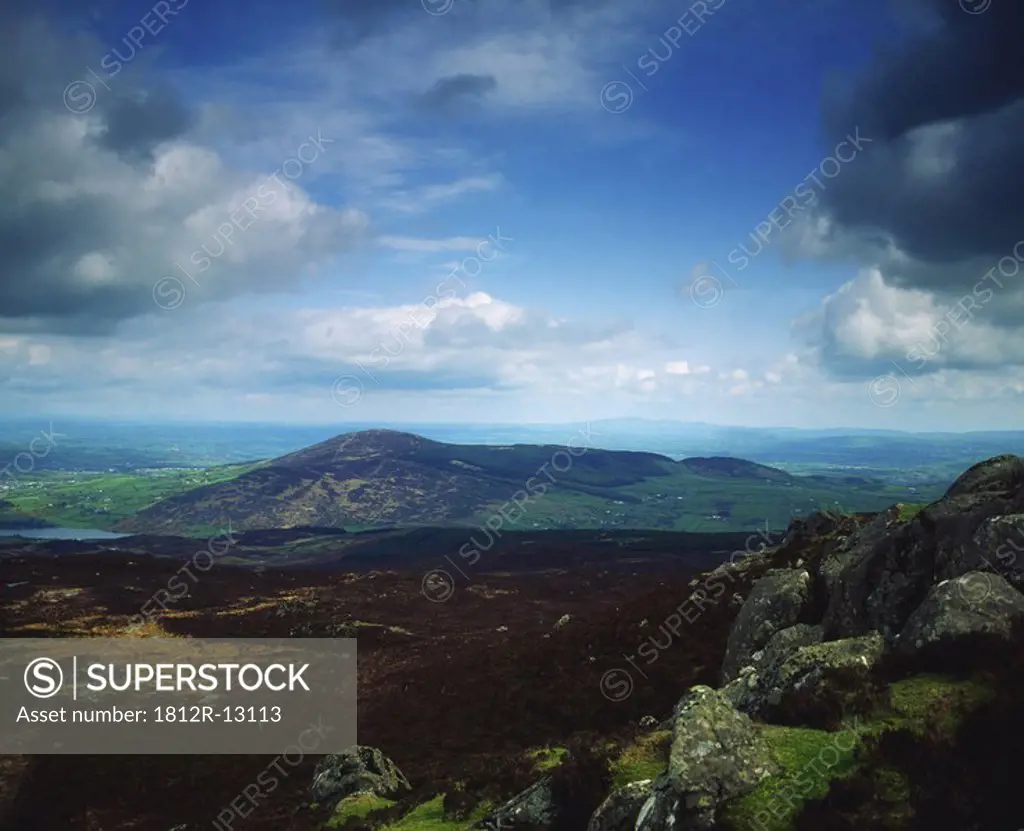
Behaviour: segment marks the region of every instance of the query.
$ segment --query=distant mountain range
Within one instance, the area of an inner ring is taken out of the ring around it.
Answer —
[[[393,526],[478,526],[492,531],[544,529],[651,529],[701,531],[730,531],[768,527],[780,531],[796,515],[824,508],[857,511],[878,510],[899,501],[918,502],[942,493],[918,493],[863,477],[800,476],[735,457],[695,457],[678,461],[656,453],[597,449],[578,440],[567,445],[465,445],[444,443],[406,432],[376,429],[342,435],[259,464],[238,476],[171,496],[116,524],[116,531],[185,534],[230,523],[233,529],[250,530],[304,526],[363,529]]]
[[[840,472],[906,485],[950,483],[961,471],[978,461],[1005,453],[1024,455],[1024,431],[993,431],[916,433],[852,428],[754,428],[668,420],[606,419],[564,424],[495,424],[461,423],[302,425],[243,423],[138,423],[40,417],[32,420],[0,418],[0,466],[20,454],[41,429],[53,429],[60,435],[56,449],[34,460],[34,474],[50,470],[72,472],[206,467],[275,458],[330,439],[341,431],[354,432],[384,427],[441,442],[468,445],[563,444],[582,427],[595,435],[594,444],[608,450],[654,452],[676,459],[698,456],[731,456],[782,468],[796,474]]]

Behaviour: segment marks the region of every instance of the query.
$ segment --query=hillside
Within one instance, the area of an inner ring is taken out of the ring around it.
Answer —
[[[567,528],[633,528],[704,531],[785,527],[793,516],[826,507],[847,510],[876,510],[907,497],[905,491],[870,481],[863,485],[799,477],[739,459],[706,458],[677,461],[652,453],[602,450],[572,443],[573,454],[558,445],[485,446],[448,444],[397,431],[369,430],[340,436],[264,463],[229,480],[216,482],[164,499],[113,526],[117,531],[183,534],[231,522],[233,528],[244,530],[308,526],[359,528],[424,525],[486,526],[524,529]]]
[[[359,734],[364,754],[396,773],[386,779],[347,754],[306,757],[265,793],[243,827],[257,831],[472,831],[660,831],[670,828],[716,831],[949,831],[1014,829],[1020,824],[1015,765],[1007,764],[1024,740],[1024,595],[1013,552],[1024,551],[1024,459],[1001,457],[969,469],[940,499],[916,513],[897,506],[872,516],[815,515],[792,522],[780,544],[698,575],[678,560],[640,570],[623,561],[614,570],[595,563],[528,573],[507,566],[470,575],[445,602],[425,596],[422,570],[330,574],[217,567],[188,596],[141,627],[135,623],[140,601],[167,584],[180,564],[153,558],[75,555],[55,569],[42,558],[0,557],[12,601],[0,613],[2,636],[273,637],[357,637],[359,641]],[[6,757],[0,761],[0,831],[62,828],[113,831],[200,831],[275,760],[268,756],[96,756]],[[319,773],[353,768],[374,776],[335,778],[327,790]],[[352,793],[353,782],[374,791]]]

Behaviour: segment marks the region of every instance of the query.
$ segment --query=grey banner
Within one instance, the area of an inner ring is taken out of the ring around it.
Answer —
[[[356,639],[20,638],[0,640],[0,754],[275,754],[289,751],[316,754],[340,752],[356,744]]]

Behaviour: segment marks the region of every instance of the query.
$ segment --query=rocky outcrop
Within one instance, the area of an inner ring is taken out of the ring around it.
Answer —
[[[545,776],[480,820],[473,828],[514,831],[514,829],[528,829],[532,831],[539,829],[552,828],[557,818],[558,811],[556,805],[550,776]]]
[[[786,695],[790,693],[799,693],[811,699],[821,696],[829,674],[833,671],[854,669],[866,673],[884,653],[884,642],[878,632],[855,638],[797,646],[800,640],[809,640],[820,635],[820,627],[807,627],[789,635],[789,640],[776,644],[771,652],[767,649],[764,669],[752,668],[723,691],[724,696],[741,712],[771,720],[776,714]]]
[[[848,519],[845,515],[828,511],[819,511],[805,517],[794,519],[790,524],[781,544],[786,547],[794,547],[819,540],[841,528]]]
[[[747,816],[762,801],[793,787],[794,774],[803,782],[809,765],[794,772],[785,736],[794,733],[836,734],[864,714],[887,720],[899,711],[895,690],[886,674],[894,668],[918,664],[921,653],[986,634],[1009,639],[1024,616],[1024,529],[1024,459],[1004,455],[972,467],[937,501],[912,516],[900,505],[874,515],[816,514],[792,523],[781,545],[716,569],[711,575],[743,574],[737,588],[750,587],[731,627],[721,667],[722,690],[697,685],[679,700],[665,726],[673,732],[669,760],[660,776],[626,785],[608,794],[590,817],[588,831],[712,830],[720,822]],[[560,779],[547,774],[475,825],[482,829],[560,829],[567,822]],[[889,650],[916,656],[914,661],[894,661],[875,673],[876,665]],[[795,732],[765,727],[754,720],[810,728]],[[641,730],[657,726],[653,715],[640,719]],[[332,793],[355,792],[352,784],[327,789]],[[581,815],[586,817],[598,800],[587,801]],[[764,737],[780,743],[777,757]],[[565,616],[554,627],[561,630],[569,621]],[[760,807],[755,816],[766,816],[770,808]],[[819,769],[822,787],[831,782]],[[769,777],[773,781],[751,795]]]
[[[900,526],[899,511],[894,508],[880,513],[823,556],[820,566],[820,575],[828,600],[823,622],[828,638],[844,638],[863,634],[886,624],[871,617],[869,599],[877,580],[876,573],[885,570],[886,561],[902,547],[906,533]]]
[[[652,794],[653,780],[648,779],[630,783],[613,791],[597,809],[588,823],[587,831],[633,831],[642,808]]]
[[[854,535],[820,568],[830,598],[823,622],[828,638],[848,637],[878,630],[890,643],[935,583],[992,566],[987,551],[1003,550],[994,529],[1009,530],[1010,517],[1024,512],[1024,491],[1022,473],[1024,460],[1017,457],[998,457],[975,466],[958,479],[943,498],[920,511],[908,524],[900,521],[897,510],[886,511]]]
[[[737,678],[722,688],[723,695],[740,711],[752,715],[762,713],[766,708],[767,700],[778,688],[778,682],[783,664],[802,647],[820,643],[823,638],[823,627],[804,624],[798,624],[776,633],[762,651],[754,654],[753,663],[741,670]]]
[[[651,794],[640,809],[635,831],[658,831],[673,827],[700,829],[712,829],[720,805],[755,788],[766,777],[778,771],[778,764],[750,717],[736,711],[720,693],[705,686],[696,686],[676,706],[670,757],[666,772],[654,782]]]
[[[941,645],[949,645],[960,639],[977,634],[989,634],[1008,639],[1014,622],[1024,618],[1024,596],[997,573],[971,572],[957,578],[941,583],[933,588],[925,600],[910,617],[898,638],[897,649],[902,652],[911,653]]]
[[[754,653],[762,649],[774,634],[797,623],[809,600],[810,594],[810,574],[804,569],[781,569],[769,572],[754,584],[736,619],[727,644],[722,670],[723,684],[733,680],[742,668],[752,663]]]
[[[1003,455],[986,460],[971,467],[960,476],[946,492],[945,498],[968,496],[1000,495],[1024,489],[1024,458],[1014,455]]]
[[[343,799],[352,795],[368,793],[387,798],[394,797],[411,788],[406,778],[394,763],[378,749],[365,746],[356,746],[342,753],[328,755],[319,762],[315,770],[311,790],[314,801],[321,805],[334,806]]]
[[[983,521],[978,527],[970,541],[960,553],[960,559],[953,570],[963,574],[970,570],[993,570],[1020,591],[1024,591],[1024,513],[991,517]]]

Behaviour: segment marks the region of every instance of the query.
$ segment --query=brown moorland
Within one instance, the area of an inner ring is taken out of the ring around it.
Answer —
[[[681,561],[661,560],[610,565],[582,564],[569,568],[482,572],[460,581],[448,602],[430,602],[422,592],[422,570],[329,574],[271,570],[260,573],[224,566],[211,569],[186,597],[134,636],[252,637],[357,636],[359,647],[359,742],[381,748],[406,773],[418,795],[441,792],[454,781],[479,794],[508,795],[531,780],[527,752],[591,732],[627,740],[643,716],[667,717],[682,690],[695,683],[714,683],[732,617],[728,594],[673,636],[657,630],[684,600],[694,571]],[[97,831],[205,828],[274,758],[258,756],[96,756],[0,757],[0,827],[5,831]],[[142,604],[178,570],[178,562],[148,558],[71,556],[56,563],[29,558],[0,559],[5,601],[0,606],[0,636],[23,637],[126,635]],[[309,808],[309,786],[318,756],[305,759],[257,809],[233,828],[302,831],[319,827],[325,817]],[[601,693],[602,676],[613,669],[627,669],[636,685],[625,700],[614,702]],[[633,657],[638,672],[625,659],[652,635],[667,645],[649,666]],[[554,627],[563,614],[571,617],[566,625]]]

